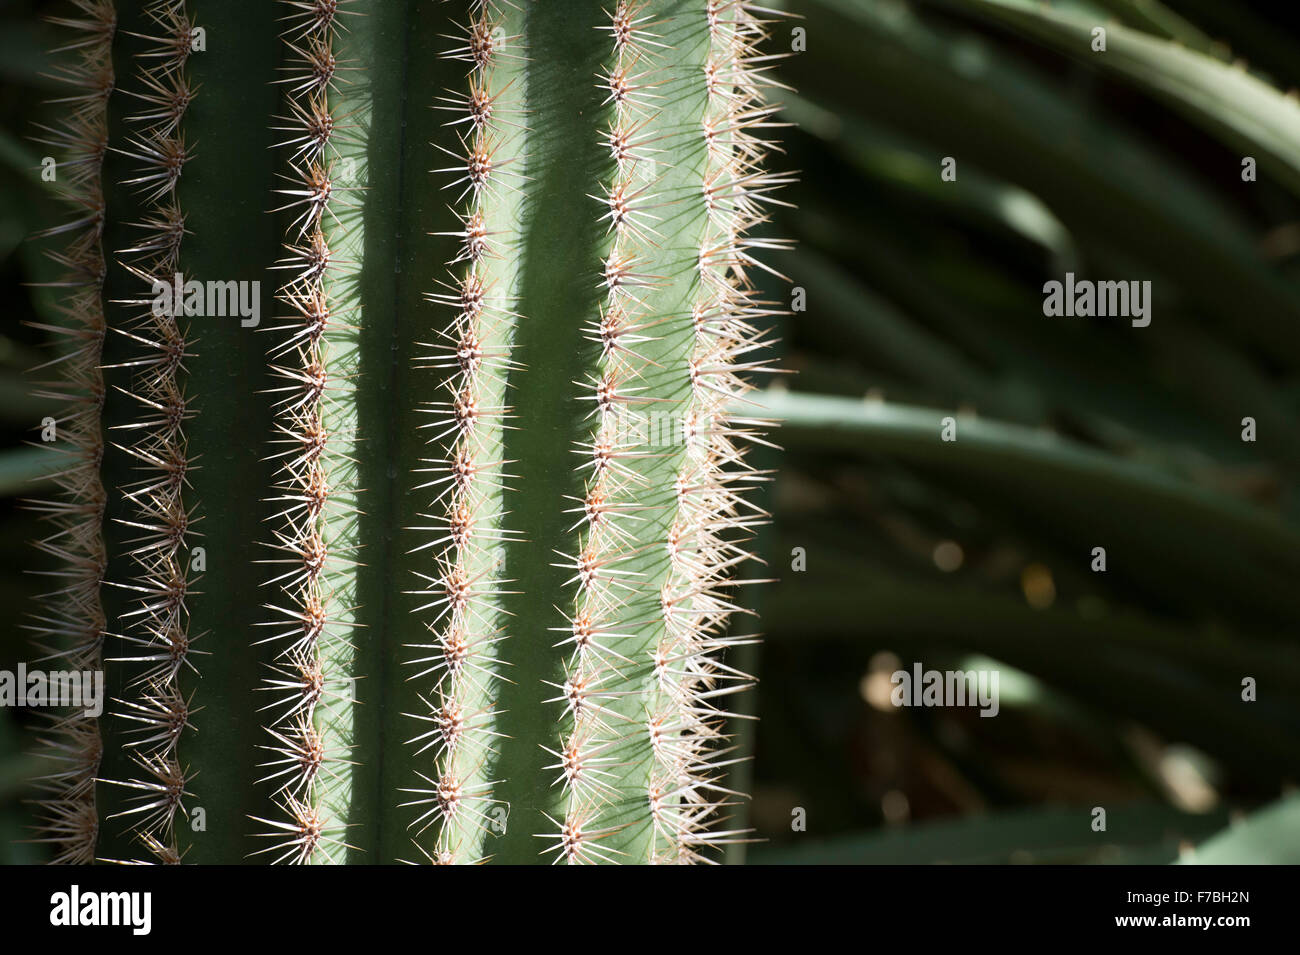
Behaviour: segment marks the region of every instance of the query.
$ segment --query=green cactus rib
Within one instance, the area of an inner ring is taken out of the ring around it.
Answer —
[[[417,618],[424,628],[405,648],[406,673],[420,690],[421,708],[411,714],[406,743],[417,762],[426,760],[415,785],[404,787],[417,856],[440,862],[476,861],[499,804],[493,793],[499,690],[505,683],[503,655],[517,648],[507,645],[507,617],[502,605],[510,546],[519,539],[505,512],[505,441],[509,412],[506,382],[517,361],[517,328],[523,323],[516,290],[526,250],[518,239],[526,126],[524,16],[522,8],[507,8],[497,16],[489,5],[471,20],[455,25],[444,54],[461,67],[458,84],[431,103],[456,130],[455,145],[439,147],[438,174],[443,193],[466,207],[459,218],[464,240],[451,262],[452,270],[426,296],[436,306],[420,362],[442,378],[435,400],[420,403],[421,429],[428,437],[424,480],[417,491],[430,501],[415,528]]]
[[[365,239],[351,197],[360,160],[356,141],[341,133],[333,88],[342,84],[337,67],[340,17],[320,17],[311,8],[291,10],[282,25],[287,110],[277,119],[278,147],[288,155],[279,192],[287,225],[276,290],[285,317],[272,350],[272,370],[281,383],[275,390],[277,523],[268,587],[279,591],[268,606],[277,615],[270,625],[273,666],[262,682],[270,702],[265,706],[262,775],[258,782],[272,787],[275,812],[257,820],[268,843],[255,854],[271,854],[272,861],[309,860],[311,851],[330,862],[347,849],[342,828],[350,787],[351,698],[346,678],[352,673],[351,609],[355,604],[355,577],[347,566],[355,562],[356,481],[350,445],[357,422],[346,410],[355,399],[351,379],[359,373],[359,356],[346,295],[338,292],[352,277],[335,260],[347,257],[340,246]],[[364,105],[358,105],[358,120],[365,122]],[[314,845],[301,836],[314,833]]]
[[[190,151],[179,121],[187,103],[190,26],[183,6],[156,3],[117,10],[117,28],[113,41],[117,86],[109,102],[108,151],[104,167],[107,342],[104,351],[107,392],[104,413],[107,565],[103,592],[108,623],[104,646],[106,682],[112,701],[101,724],[103,750],[97,794],[101,817],[95,859],[129,859],[144,851],[167,862],[179,859],[173,822],[185,799],[186,776],[177,750],[181,735],[189,725],[187,697],[194,674],[187,600],[191,582],[190,561],[193,471],[185,431],[194,414],[186,396],[192,349],[186,316],[152,305],[155,279],[172,286],[187,228],[176,194]]]
[[[433,144],[452,148],[456,141],[446,113],[432,108],[439,91],[455,88],[464,81],[464,67],[439,55],[451,45],[451,24],[442,5],[411,1],[370,5],[340,35],[342,65],[353,68],[352,82],[341,87],[340,114],[368,133],[364,179],[364,242],[354,240],[350,257],[362,263],[354,290],[358,347],[361,351],[355,401],[357,478],[363,515],[356,530],[360,550],[356,582],[354,764],[348,815],[349,862],[427,861],[413,847],[408,829],[416,814],[400,805],[431,771],[431,758],[414,759],[405,742],[417,732],[409,715],[423,712],[419,684],[410,665],[411,645],[429,641],[416,607],[421,603],[408,592],[422,585],[415,572],[432,573],[428,551],[413,552],[423,535],[406,529],[424,525],[421,484],[439,477],[428,473],[427,416],[417,412],[419,397],[435,401],[442,374],[423,359],[431,351],[418,343],[435,337],[434,308],[426,298],[442,264],[456,255],[455,236],[430,234],[456,230],[457,223],[429,170],[447,158]],[[369,126],[355,106],[347,101],[353,95],[369,98]]]
[[[101,368],[106,322],[103,300],[105,271],[103,249],[104,203],[102,167],[107,138],[107,101],[115,81],[110,51],[115,25],[112,7],[101,0],[77,0],[69,16],[54,21],[76,38],[69,46],[77,53],[60,77],[68,83],[70,112],[56,126],[42,130],[41,142],[66,156],[57,168],[62,192],[74,217],[46,233],[67,240],[55,256],[64,269],[59,325],[42,326],[65,344],[54,363],[62,376],[42,390],[41,397],[56,400],[66,409],[55,422],[61,445],[53,477],[60,496],[34,504],[53,523],[53,530],[37,546],[59,562],[55,591],[42,595],[42,613],[32,625],[41,655],[71,669],[100,669],[105,618],[99,587],[106,559],[102,526],[106,497],[99,469],[103,455],[100,415],[104,400],[104,378]],[[39,780],[41,838],[53,845],[55,863],[93,862],[100,819],[94,791],[101,755],[99,720],[60,713],[44,729],[43,749],[53,764]]]
[[[106,721],[58,721],[43,820],[61,861],[381,863],[705,862],[745,834],[726,820],[739,795],[721,781],[740,755],[725,736],[729,700],[753,681],[727,655],[753,637],[728,632],[761,512],[744,498],[766,476],[744,462],[768,423],[744,412],[752,375],[769,370],[759,325],[780,309],[753,291],[757,254],[785,244],[750,237],[784,178],[763,171],[772,108],[760,101],[771,59],[757,52],[771,14],[740,0],[466,0],[286,0],[254,7],[186,0],[79,0],[100,55],[118,75],[93,98],[108,150],[101,167],[83,147],[85,198],[104,183],[106,269],[69,294],[71,327],[88,342],[64,384],[85,416],[75,480],[63,482],[83,510],[62,510],[46,549],[64,561],[73,580],[44,636],[75,659],[98,666],[100,642],[113,701]],[[211,313],[213,285],[261,282],[254,323]],[[157,293],[178,275],[208,290],[199,312],[159,311]]]

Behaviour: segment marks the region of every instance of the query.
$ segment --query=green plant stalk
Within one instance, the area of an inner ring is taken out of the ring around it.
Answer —
[[[729,410],[765,365],[754,320],[774,312],[750,287],[755,252],[784,245],[745,238],[782,180],[762,171],[762,68],[750,68],[767,13],[711,0],[454,4],[290,1],[256,10],[175,0],[84,0],[109,19],[119,83],[109,108],[108,288],[112,398],[104,407],[109,682],[115,703],[105,728],[79,729],[85,749],[103,747],[94,824],[65,854],[97,859],[176,862],[691,862],[740,836],[726,827],[727,701],[751,679],[727,663],[726,623],[759,513],[743,501],[756,476],[743,460],[762,423]],[[208,284],[207,312],[159,312],[157,294],[174,277]],[[212,315],[212,283],[262,283],[255,315]]]

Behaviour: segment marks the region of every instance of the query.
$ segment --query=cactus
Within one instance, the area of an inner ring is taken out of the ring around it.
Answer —
[[[42,781],[43,832],[61,861],[359,863],[716,861],[719,846],[746,838],[728,771],[743,755],[729,741],[729,701],[752,683],[729,651],[756,638],[730,631],[738,585],[756,582],[749,542],[765,514],[745,496],[767,476],[745,461],[769,424],[746,409],[776,307],[755,288],[759,256],[784,244],[755,234],[784,178],[765,170],[770,57],[758,49],[777,13],[743,0],[278,0],[74,0],[70,113],[46,138],[64,150],[59,180],[79,211],[68,225],[61,351],[60,498],[43,504],[54,526],[42,547],[61,562],[59,585],[33,624],[47,655],[106,673],[111,702],[100,720],[62,714],[44,736],[54,768]]]

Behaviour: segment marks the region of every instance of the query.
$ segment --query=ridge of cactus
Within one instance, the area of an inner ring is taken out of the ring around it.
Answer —
[[[186,69],[191,50],[191,25],[184,3],[158,0],[144,6],[145,31],[135,35],[145,45],[123,87],[133,98],[127,120],[130,131],[121,146],[110,146],[129,161],[133,173],[120,183],[140,197],[142,219],[134,224],[135,244],[112,251],[134,280],[133,296],[116,302],[131,315],[125,324],[112,327],[126,337],[134,354],[124,364],[131,381],[124,388],[133,406],[130,420],[113,426],[115,444],[133,458],[135,477],[121,487],[126,513],[113,519],[125,529],[128,570],[108,577],[133,606],[119,617],[119,652],[108,661],[129,665],[132,675],[109,715],[125,721],[127,772],[106,781],[125,790],[123,806],[108,817],[126,819],[136,837],[160,862],[180,860],[173,824],[189,792],[190,769],[180,761],[179,742],[190,725],[190,689],[185,682],[198,672],[189,605],[193,583],[187,547],[193,514],[188,492],[193,463],[187,444],[186,425],[195,413],[188,399],[185,362],[194,355],[187,322],[170,301],[157,308],[158,289],[174,288],[187,227],[177,188],[191,154],[183,121],[195,94]]]
[[[503,678],[500,645],[507,633],[501,601],[507,586],[491,546],[518,539],[508,526],[503,501],[507,485],[503,432],[513,418],[507,388],[514,325],[527,319],[513,309],[518,270],[508,239],[517,226],[525,125],[523,59],[520,49],[524,13],[514,5],[485,2],[471,4],[470,18],[444,42],[443,57],[466,69],[465,88],[449,90],[432,104],[456,135],[456,148],[440,147],[440,159],[453,163],[434,170],[459,208],[456,255],[448,264],[448,274],[427,297],[448,320],[423,342],[417,363],[443,376],[437,400],[421,403],[427,421],[420,426],[436,454],[419,470],[428,477],[415,488],[432,499],[421,518],[433,522],[412,527],[420,539],[411,552],[423,556],[426,570],[416,570],[417,615],[430,637],[408,648],[409,678],[419,686],[422,710],[411,715],[415,732],[407,741],[417,759],[427,753],[431,765],[407,792],[407,805],[417,810],[411,834],[419,856],[441,863],[475,861],[492,823],[495,687]]]
[[[105,493],[99,470],[104,444],[99,422],[105,387],[100,366],[106,323],[102,300],[105,267],[102,240],[105,212],[100,170],[107,145],[107,100],[114,86],[113,65],[108,53],[117,24],[112,0],[74,0],[74,14],[50,19],[70,36],[62,51],[73,55],[57,75],[70,92],[58,101],[67,111],[55,127],[42,127],[40,141],[66,157],[58,165],[61,196],[74,216],[41,235],[65,240],[63,248],[51,253],[64,272],[58,283],[60,323],[36,325],[66,345],[60,356],[41,368],[58,368],[62,377],[44,385],[38,393],[59,403],[64,410],[56,424],[60,439],[68,446],[55,467],[59,498],[31,503],[54,527],[36,546],[57,561],[59,569],[52,572],[59,588],[39,596],[40,613],[30,625],[40,657],[77,669],[100,669],[106,620],[99,593],[106,562],[102,525]],[[39,741],[41,753],[55,763],[38,781],[40,840],[53,844],[55,863],[93,862],[100,824],[95,789],[102,748],[97,719],[62,713],[50,716]]]
[[[278,507],[269,586],[280,591],[270,602],[276,618],[269,622],[275,662],[263,682],[269,701],[262,709],[265,732],[262,784],[273,787],[276,812],[269,818],[253,817],[268,845],[254,854],[271,853],[273,862],[337,861],[346,848],[340,813],[329,806],[347,782],[348,746],[342,731],[350,701],[346,682],[350,661],[348,608],[354,593],[347,567],[354,562],[355,546],[347,527],[356,511],[353,488],[345,476],[350,468],[347,426],[333,428],[331,402],[351,374],[349,319],[333,290],[349,273],[340,250],[351,187],[340,182],[349,121],[338,113],[338,90],[349,82],[347,66],[339,63],[337,38],[352,10],[347,2],[325,5],[282,0],[285,114],[276,117],[277,147],[287,155],[278,194],[289,221],[277,270],[277,301],[287,315],[275,329],[281,337],[270,349],[271,370],[281,384],[273,389],[277,479],[272,500]]]

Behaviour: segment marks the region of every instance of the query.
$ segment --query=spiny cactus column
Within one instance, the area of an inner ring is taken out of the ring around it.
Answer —
[[[563,0],[457,3],[301,0],[246,6],[183,0],[83,0],[87,102],[70,133],[79,199],[95,211],[77,250],[68,332],[80,343],[67,388],[86,423],[50,550],[73,577],[44,636],[91,667],[102,639],[115,701],[104,725],[64,719],[46,809],[62,859],[210,862],[691,862],[716,858],[711,848],[744,836],[729,814],[727,700],[752,680],[728,662],[734,587],[751,581],[746,539],[764,515],[744,501],[759,475],[743,459],[765,423],[734,416],[753,374],[764,371],[762,325],[774,310],[752,287],[755,251],[783,244],[749,237],[782,179],[763,170],[771,108],[759,100],[770,59],[757,51],[769,13],[739,0]],[[159,308],[176,276],[196,284],[189,309]],[[107,270],[94,271],[103,208]],[[98,366],[110,384],[99,425]]]
[[[105,333],[102,170],[107,144],[107,103],[115,82],[110,50],[115,24],[111,7],[95,0],[78,0],[71,15],[55,21],[78,39],[71,45],[75,57],[62,74],[72,91],[62,103],[70,112],[56,126],[42,130],[41,141],[65,156],[57,168],[61,192],[73,211],[73,219],[49,230],[49,235],[66,238],[66,246],[52,253],[66,270],[61,311],[65,321],[45,329],[67,342],[55,364],[62,374],[44,393],[65,407],[56,424],[61,440],[56,468],[61,498],[35,504],[51,518],[53,530],[38,546],[59,563],[57,590],[42,596],[42,610],[32,625],[42,657],[72,669],[97,670],[102,666],[102,640],[106,624],[99,586],[107,564],[102,529],[106,496],[100,473],[104,442],[100,424],[105,385],[100,367]],[[55,846],[55,863],[88,863],[94,861],[99,819],[94,790],[102,749],[99,720],[74,715],[54,717],[42,750],[55,764],[41,781],[41,837]]]

